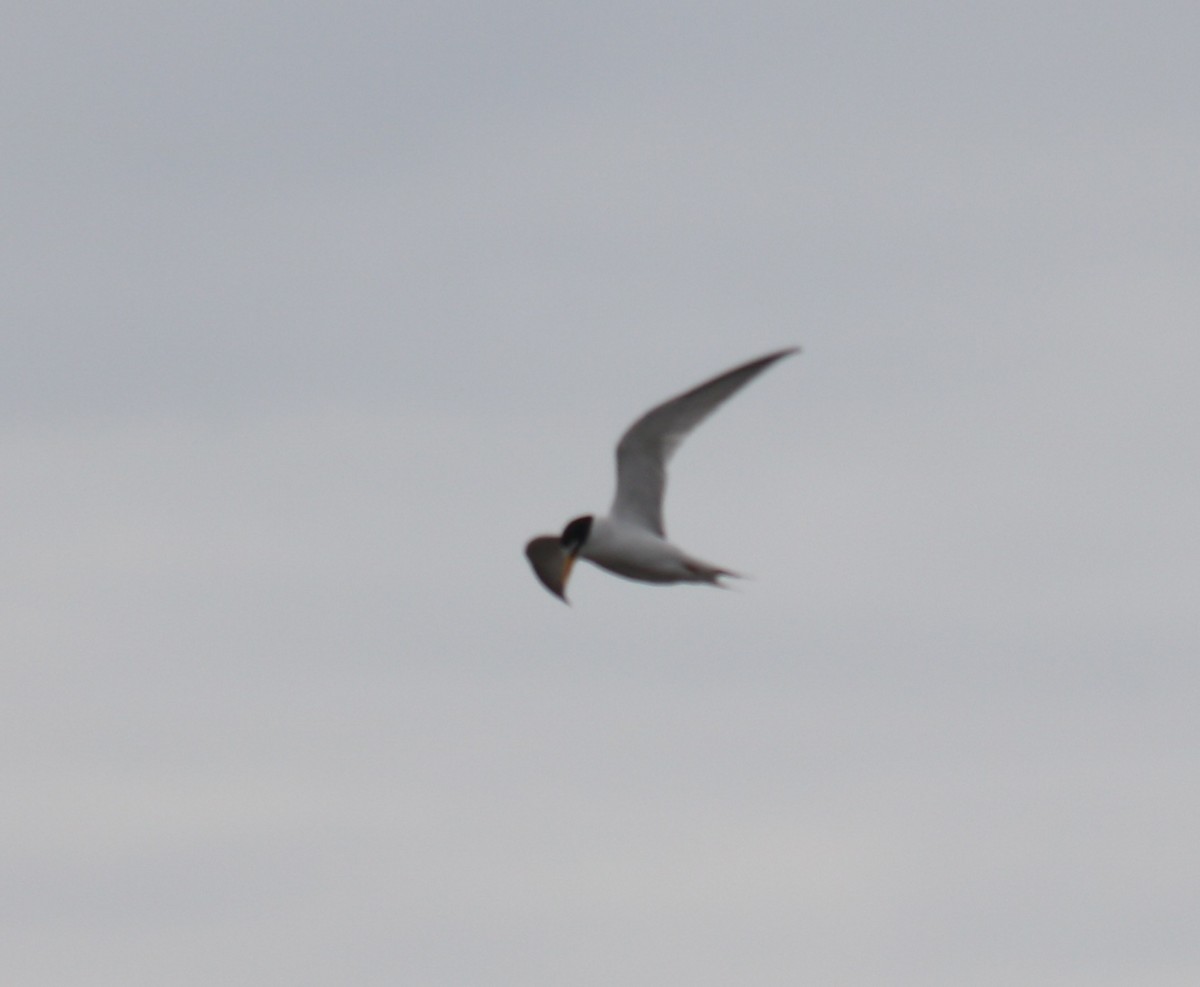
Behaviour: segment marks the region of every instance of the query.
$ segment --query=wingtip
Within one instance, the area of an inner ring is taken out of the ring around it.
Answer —
[[[749,365],[768,366],[777,361],[796,354],[803,352],[802,347],[798,345],[787,347],[768,353],[763,356],[751,361]]]
[[[757,373],[762,371],[779,361],[802,352],[802,348],[798,345],[783,348],[766,354],[749,362],[734,370],[752,370]]]

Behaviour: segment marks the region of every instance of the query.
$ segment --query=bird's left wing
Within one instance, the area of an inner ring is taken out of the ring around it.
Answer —
[[[617,447],[617,487],[610,515],[638,525],[661,536],[665,535],[662,513],[667,463],[685,437],[722,403],[777,360],[796,352],[799,348],[788,348],[767,355],[730,370],[692,389],[653,408],[642,416],[624,433]]]
[[[567,555],[561,545],[559,536],[543,535],[534,538],[527,543],[525,553],[539,581],[553,594],[566,602],[565,592],[564,565]]]

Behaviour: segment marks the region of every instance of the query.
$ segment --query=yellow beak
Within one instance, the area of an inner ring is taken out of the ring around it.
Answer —
[[[569,553],[564,555],[560,579],[561,593],[563,599],[565,600],[565,592],[568,580],[577,558],[577,554]]]

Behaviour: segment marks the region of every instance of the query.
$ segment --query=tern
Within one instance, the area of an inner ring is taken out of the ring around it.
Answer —
[[[799,351],[794,347],[773,352],[727,371],[649,410],[633,423],[622,436],[616,448],[617,488],[608,516],[581,515],[568,522],[559,536],[541,535],[527,542],[525,553],[537,577],[549,591],[567,603],[566,584],[578,557],[626,579],[660,584],[693,583],[719,585],[720,577],[736,577],[737,573],[696,558],[665,539],[663,508],[667,463],[688,434],[726,400],[778,360]]]

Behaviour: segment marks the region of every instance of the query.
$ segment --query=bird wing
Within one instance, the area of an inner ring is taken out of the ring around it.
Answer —
[[[662,513],[667,463],[685,437],[722,403],[777,360],[796,352],[799,348],[788,348],[762,357],[732,369],[653,408],[640,417],[623,435],[617,446],[617,488],[610,513],[613,518],[627,521],[649,530],[660,536],[665,536]]]
[[[564,561],[566,554],[561,545],[559,536],[545,535],[533,538],[526,545],[525,553],[539,581],[551,592],[565,602],[565,584],[562,577]]]

